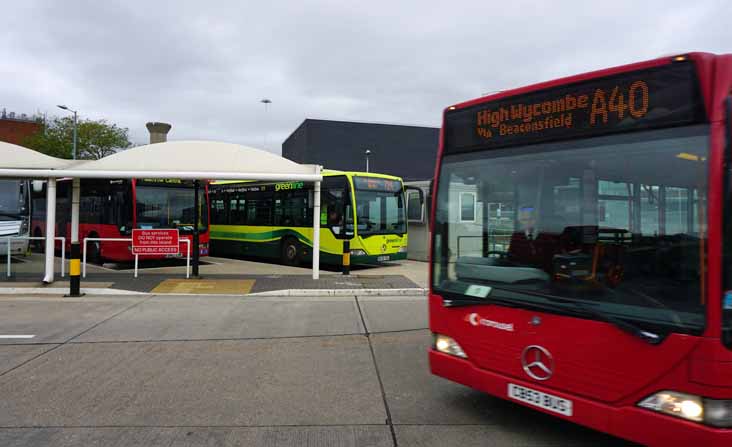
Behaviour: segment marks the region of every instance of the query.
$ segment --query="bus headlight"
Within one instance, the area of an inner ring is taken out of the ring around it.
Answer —
[[[640,407],[698,422],[704,421],[704,406],[701,398],[698,396],[671,391],[663,391],[650,396],[638,403]]]
[[[22,235],[20,236],[27,234],[29,230],[29,224],[27,219],[23,219],[21,222],[20,230],[19,231],[19,235]]]
[[[434,349],[440,352],[459,357],[464,358],[468,357],[460,346],[455,340],[450,337],[444,335],[438,334],[434,334]]]
[[[639,402],[638,406],[693,421],[698,422],[702,422],[711,426],[723,428],[732,428],[732,400],[720,400],[710,399],[688,394],[671,391],[661,391]]]
[[[367,254],[364,250],[358,249],[353,249],[355,250],[350,250],[350,255],[353,256],[364,256]]]
[[[400,253],[406,253],[408,248],[405,244],[404,246],[401,246],[398,251]]]

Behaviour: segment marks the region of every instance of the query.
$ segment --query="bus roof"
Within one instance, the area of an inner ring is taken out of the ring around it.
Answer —
[[[322,173],[324,177],[327,176],[341,175],[354,176],[374,177],[378,178],[382,178],[401,181],[402,179],[399,177],[386,174],[375,173],[371,172],[353,171],[342,171],[338,170],[324,169]]]
[[[475,105],[541,90],[607,76],[670,64],[678,61],[707,59],[707,58],[716,56],[710,53],[696,52],[684,53],[673,56],[666,56],[650,60],[602,69],[564,77],[506,90],[472,99],[451,105],[445,109],[445,112],[457,109],[461,109]]]
[[[323,177],[341,175],[345,175],[350,177],[357,176],[381,178],[392,180],[403,181],[400,177],[384,174],[370,172],[350,171],[342,171],[338,170],[324,169],[322,172]],[[249,180],[251,181],[231,180],[219,180],[215,181],[212,181],[211,184],[218,184],[253,183],[255,182],[260,183],[286,183],[288,182],[258,181]]]

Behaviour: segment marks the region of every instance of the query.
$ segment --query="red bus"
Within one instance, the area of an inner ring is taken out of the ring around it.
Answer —
[[[431,373],[564,419],[643,444],[732,446],[732,215],[730,211],[732,142],[732,56],[695,53],[621,66],[511,90],[448,107],[444,113],[433,200],[429,317],[434,342],[429,352]]]
[[[131,238],[132,228],[153,229],[177,228],[182,239],[192,240],[194,226],[194,185],[192,181],[173,179],[141,179],[121,180],[99,179],[82,179],[79,218],[79,242],[86,238]],[[87,258],[89,262],[100,263],[104,261],[123,262],[134,260],[131,250],[131,242],[103,241],[90,241],[87,245]],[[66,236],[67,253],[70,247],[71,195],[71,179],[61,179],[57,187],[57,236]],[[199,205],[199,254],[207,257],[209,249],[209,214],[207,182],[201,182]],[[44,183],[43,190],[34,194],[32,205],[33,236],[43,236],[45,231],[46,192]],[[180,256],[185,256],[188,244],[180,243]],[[141,260],[160,259],[172,255],[146,256]]]

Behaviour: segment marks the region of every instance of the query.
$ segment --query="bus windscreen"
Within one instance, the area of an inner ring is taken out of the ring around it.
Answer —
[[[21,183],[16,180],[0,180],[0,219],[17,218],[23,211],[23,201],[21,193]]]
[[[541,295],[579,301],[615,317],[636,321],[657,331],[700,334],[705,324],[704,281],[706,258],[708,126],[688,126],[668,129],[445,156],[441,168],[435,224],[434,290],[468,297],[476,290],[492,290],[491,297],[505,294],[517,303],[538,303]],[[476,217],[466,220],[456,198],[465,195],[476,196]]]
[[[185,187],[151,186],[143,185],[136,188],[136,196],[137,226],[144,229],[167,228],[178,228],[182,231],[193,231],[193,223],[195,219],[194,210],[194,189]],[[199,214],[200,230],[208,229],[208,214],[205,210],[206,206],[205,194],[202,187],[199,191]]]
[[[357,227],[360,235],[365,236],[379,234],[403,234],[407,232],[406,225],[405,204],[402,184],[400,181],[374,177],[356,176],[352,178],[355,186]]]

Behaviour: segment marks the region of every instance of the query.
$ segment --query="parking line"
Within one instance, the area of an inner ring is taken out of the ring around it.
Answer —
[[[35,337],[35,335],[0,335],[0,339],[31,339]]]

